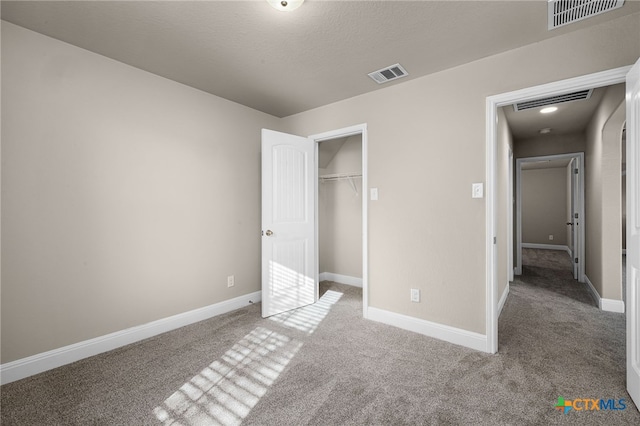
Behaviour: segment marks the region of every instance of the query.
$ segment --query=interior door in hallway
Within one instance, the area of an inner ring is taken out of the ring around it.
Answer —
[[[318,300],[317,266],[315,224],[315,154],[316,144],[312,139],[263,129],[262,134],[262,316],[266,317],[314,303]]]
[[[627,151],[627,276],[626,280],[627,324],[627,389],[636,406],[640,407],[640,273],[640,156],[640,60],[638,60],[628,74],[626,81],[626,115],[627,137],[626,147]]]

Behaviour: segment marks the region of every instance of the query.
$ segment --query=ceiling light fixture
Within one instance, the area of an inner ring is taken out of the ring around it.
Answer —
[[[544,128],[539,131],[540,134],[546,134],[550,133],[552,129],[550,128]]]
[[[551,107],[547,107],[540,110],[540,114],[541,113],[545,114],[554,112],[558,110],[558,107],[552,106]]]
[[[287,12],[292,11],[296,9],[301,6],[304,0],[267,0],[268,3],[274,8],[279,11],[283,11]]]

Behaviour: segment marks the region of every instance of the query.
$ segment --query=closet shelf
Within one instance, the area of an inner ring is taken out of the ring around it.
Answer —
[[[333,181],[348,180],[350,184],[356,195],[358,195],[357,188],[353,180],[357,178],[362,178],[362,172],[352,172],[350,173],[342,173],[328,174],[319,176],[319,180],[321,183]]]
[[[362,173],[358,172],[354,172],[352,173],[340,173],[321,175],[319,176],[319,180],[322,182],[328,181],[341,180],[357,178],[361,178],[362,177]]]

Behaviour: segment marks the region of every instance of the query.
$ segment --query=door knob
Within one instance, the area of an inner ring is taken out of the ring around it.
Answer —
[[[272,236],[273,234],[274,233],[270,230],[267,230],[266,233],[267,236]]]
[[[567,222],[566,225],[573,225],[573,223],[571,222]]]

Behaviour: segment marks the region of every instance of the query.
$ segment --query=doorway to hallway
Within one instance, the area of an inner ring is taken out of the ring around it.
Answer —
[[[573,278],[573,271],[571,259],[565,251],[534,248],[522,248],[522,274],[516,277],[512,286],[525,285],[533,289],[538,289],[552,292],[557,295],[567,297],[579,302],[585,303],[592,306],[597,307],[597,304],[586,286]]]
[[[584,282],[585,260],[585,250],[584,201],[585,197],[584,174],[584,152],[521,158],[516,159],[516,256],[515,275],[522,275],[523,255],[523,248],[553,250],[560,251],[568,255],[569,267],[575,280]]]
[[[640,338],[638,314],[638,285],[640,281],[638,272],[638,229],[638,210],[637,164],[639,156],[637,154],[637,130],[640,122],[640,60],[635,65],[602,72],[493,96],[487,97],[486,127],[487,131],[487,206],[486,210],[487,222],[487,302],[486,321],[487,351],[494,354],[498,349],[498,329],[499,303],[498,262],[496,238],[498,226],[497,202],[498,198],[497,188],[498,176],[497,170],[498,146],[498,108],[517,102],[597,87],[602,87],[625,82],[624,90],[626,94],[626,122],[629,139],[627,143],[627,172],[630,177],[629,181],[634,183],[627,187],[627,217],[632,219],[633,224],[627,224],[627,238],[630,274],[631,278],[627,277],[626,335],[627,359],[627,379],[626,388],[635,402],[640,401],[640,352],[638,342]],[[623,122],[619,122],[621,131]]]

